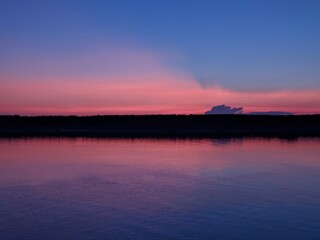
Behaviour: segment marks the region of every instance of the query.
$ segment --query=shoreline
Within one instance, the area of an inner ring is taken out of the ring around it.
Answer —
[[[30,117],[26,116],[0,116],[0,137],[64,137],[134,137],[195,138],[254,137],[282,137],[286,138],[303,137],[320,137],[320,115],[297,115],[283,116],[261,115],[104,115],[96,116],[34,116]]]

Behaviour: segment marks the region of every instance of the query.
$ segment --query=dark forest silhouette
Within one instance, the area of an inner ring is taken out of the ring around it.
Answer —
[[[156,115],[92,116],[39,116],[35,117],[19,116],[0,116],[0,137],[17,136],[112,136],[137,137],[141,136],[168,137],[206,137],[229,136],[320,136],[320,115],[301,115],[281,116],[247,115],[235,114],[237,115]]]

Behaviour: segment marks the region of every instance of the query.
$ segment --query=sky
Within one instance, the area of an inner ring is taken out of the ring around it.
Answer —
[[[63,0],[0,0],[0,114],[47,115],[143,114],[202,114],[213,106],[224,104],[235,107],[243,107],[244,112],[281,111],[303,114],[320,113],[320,1],[316,0],[183,0]]]

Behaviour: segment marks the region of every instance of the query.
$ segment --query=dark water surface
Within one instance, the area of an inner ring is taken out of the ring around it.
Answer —
[[[189,140],[131,139],[76,139],[60,138],[46,139],[0,139],[0,239],[171,239],[320,239],[320,140],[315,138],[292,141],[275,139]]]

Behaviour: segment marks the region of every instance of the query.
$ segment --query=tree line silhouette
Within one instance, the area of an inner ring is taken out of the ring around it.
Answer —
[[[320,136],[320,115],[302,115],[280,116],[256,115],[108,115],[104,116],[100,115],[94,116],[0,116],[0,137],[21,136],[109,136],[137,137],[141,136],[160,137],[207,137],[230,136]]]

